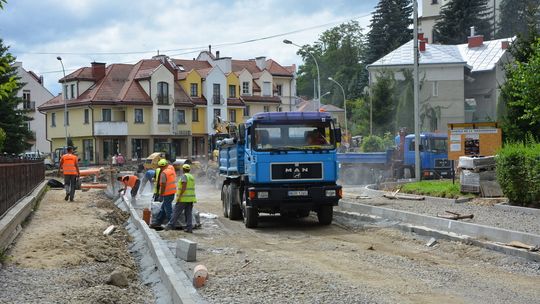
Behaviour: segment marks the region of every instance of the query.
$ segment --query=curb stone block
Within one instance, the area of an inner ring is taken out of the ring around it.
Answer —
[[[197,260],[196,259],[197,243],[187,239],[179,239],[176,244],[176,257],[188,262],[192,262]]]

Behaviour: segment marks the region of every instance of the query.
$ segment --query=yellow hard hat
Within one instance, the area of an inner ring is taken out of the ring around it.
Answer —
[[[167,160],[166,159],[162,159],[158,161],[158,166],[167,166],[168,164]]]
[[[190,170],[190,168],[191,168],[189,164],[185,164],[181,167],[184,169]]]

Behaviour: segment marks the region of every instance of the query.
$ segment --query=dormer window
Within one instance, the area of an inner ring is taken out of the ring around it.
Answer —
[[[246,81],[245,81],[243,82],[242,83],[242,95],[249,95],[250,93],[250,85],[249,85],[250,83]]]
[[[169,84],[166,82],[158,82],[157,85],[157,103],[161,105],[168,105],[169,103]]]

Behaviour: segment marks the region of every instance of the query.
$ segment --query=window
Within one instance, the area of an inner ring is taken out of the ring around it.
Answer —
[[[70,92],[71,98],[69,99],[73,99],[77,98],[75,96],[75,84],[71,84],[70,87]]]
[[[221,102],[220,84],[218,83],[214,83],[213,86],[213,104],[220,104]]]
[[[185,116],[185,110],[177,110],[176,113],[176,123],[179,124],[184,124],[186,123]]]
[[[196,83],[191,83],[190,86],[190,96],[193,97],[197,97],[198,95],[198,84]]]
[[[249,117],[250,115],[250,106],[248,105],[246,105],[244,109],[244,116]]]
[[[214,115],[214,119],[219,116],[221,119],[221,109],[214,109],[213,111]]]
[[[169,122],[169,110],[167,109],[158,109],[158,123],[161,124],[168,124]]]
[[[89,109],[84,109],[84,124],[88,124],[89,122]]]
[[[192,121],[194,122],[198,122],[199,120],[199,113],[198,108],[193,108],[192,111]]]
[[[267,150],[271,149],[290,150],[310,150],[335,149],[336,143],[334,133],[334,127],[332,121],[326,121],[322,122],[292,123],[282,125],[273,123],[269,124],[257,123],[253,125],[252,146],[257,150]]]
[[[56,125],[56,113],[51,113],[51,127],[55,127]]]
[[[236,110],[229,110],[229,121],[232,122],[236,122]]]
[[[242,82],[242,95],[249,95],[250,93],[249,86],[249,82]]]
[[[102,109],[102,121],[105,122],[110,122],[112,117],[111,109]]]
[[[68,85],[64,85],[63,90],[63,98],[65,99],[69,99],[68,92]]]
[[[263,82],[263,96],[271,96],[271,82]]]
[[[431,3],[432,4],[438,4],[438,0],[432,0]]]
[[[65,125],[68,126],[69,126],[69,111],[66,111],[65,114]]]
[[[93,146],[93,140],[91,139],[83,139],[82,143],[83,145],[83,159],[90,162],[94,161]]]
[[[438,82],[436,81],[433,82],[432,92],[432,96],[434,96],[434,97],[438,96]]]
[[[264,106],[263,110],[264,109],[263,111],[266,112],[270,112],[270,107],[268,106]]]
[[[278,85],[276,85],[277,93],[278,96],[282,96],[282,85],[280,84]]]
[[[236,86],[234,85],[229,85],[229,98],[236,98]]]
[[[157,94],[158,104],[167,105],[169,104],[169,87],[168,83],[164,82],[158,82],[157,87],[158,89]]]
[[[23,98],[22,96],[23,102],[23,109],[27,110],[29,109],[33,109],[34,107],[34,106],[31,101],[31,99],[30,90],[23,90]]]
[[[134,109],[134,123],[143,123],[143,109]]]

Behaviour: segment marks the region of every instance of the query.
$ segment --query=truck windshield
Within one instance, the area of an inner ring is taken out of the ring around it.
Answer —
[[[443,153],[447,153],[447,139],[445,138],[430,138],[428,141],[428,148],[429,152],[441,154]]]
[[[256,150],[261,151],[284,150],[307,150],[330,149],[335,149],[335,145],[334,128],[331,122],[313,122],[297,124],[268,124],[260,123],[255,125],[252,140],[253,142],[252,147]]]

